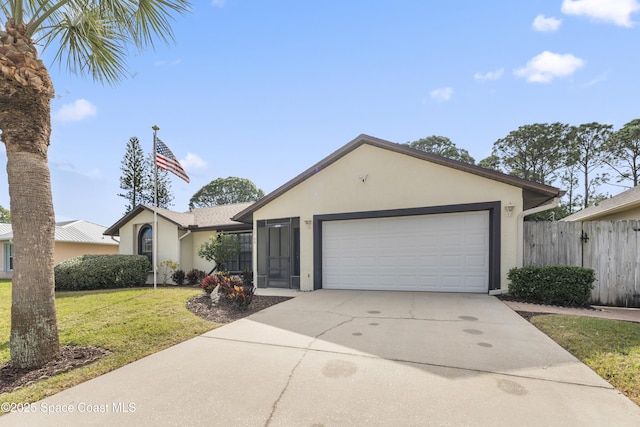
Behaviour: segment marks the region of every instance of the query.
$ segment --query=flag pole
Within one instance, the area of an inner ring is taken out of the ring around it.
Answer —
[[[156,158],[157,150],[156,135],[159,128],[157,125],[152,126],[153,131],[153,151],[154,179],[154,199],[153,208],[154,214],[152,232],[153,230],[152,243],[153,247],[152,251],[153,267],[153,280],[154,290],[158,289],[157,288],[157,238],[158,234],[157,229],[157,187],[158,175]]]

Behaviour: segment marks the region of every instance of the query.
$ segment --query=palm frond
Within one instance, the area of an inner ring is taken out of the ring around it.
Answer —
[[[57,50],[53,61],[61,64],[66,62],[66,68],[74,74],[87,75],[102,83],[112,84],[126,76],[125,59],[129,47],[134,47],[136,50],[154,46],[154,41],[159,40],[168,43],[174,40],[171,24],[172,15],[185,13],[190,10],[190,3],[185,0],[0,0],[0,7],[8,19],[14,19],[16,23],[26,25],[28,37],[35,37],[37,42],[42,42],[45,49],[55,46]]]
[[[54,58],[55,62],[61,63],[66,57],[66,67],[75,74],[90,74],[92,78],[102,83],[113,84],[126,75],[125,61],[127,38],[126,34],[120,32],[118,27],[96,7],[86,8],[80,10],[68,8],[61,13],[57,25],[52,28],[49,34],[49,42],[54,39],[58,40],[59,48]]]
[[[131,33],[136,45],[140,48],[148,46],[153,47],[154,36],[160,38],[163,42],[167,43],[174,40],[173,32],[169,20],[173,13],[183,14],[190,10],[190,5],[188,1],[182,0],[139,0],[137,10],[133,17]]]

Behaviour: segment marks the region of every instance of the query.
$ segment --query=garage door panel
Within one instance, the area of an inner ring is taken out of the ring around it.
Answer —
[[[377,218],[339,221],[327,221],[323,223],[323,288],[334,289],[421,290],[425,291],[484,292],[488,291],[489,251],[489,216],[488,211],[389,218]]]

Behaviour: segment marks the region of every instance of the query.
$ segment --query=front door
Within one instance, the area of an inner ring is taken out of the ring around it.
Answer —
[[[277,223],[267,224],[267,237],[268,241],[267,246],[267,263],[268,267],[267,276],[267,287],[290,288],[291,267],[290,250],[290,222],[282,223]]]

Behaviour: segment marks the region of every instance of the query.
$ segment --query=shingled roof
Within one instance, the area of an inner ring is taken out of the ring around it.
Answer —
[[[613,214],[640,206],[640,186],[636,186],[615,196],[601,201],[593,205],[562,219],[562,221],[585,221],[597,218],[606,215]]]
[[[162,218],[175,224],[181,229],[192,230],[224,230],[229,231],[242,229],[246,229],[247,225],[240,222],[234,221],[231,218],[239,212],[249,207],[252,203],[240,203],[236,204],[224,205],[201,208],[196,208],[186,212],[178,212],[162,208],[156,208],[157,215]],[[154,207],[145,205],[139,205],[104,232],[105,235],[118,236],[120,228],[130,221],[136,216],[145,210],[153,213]]]

